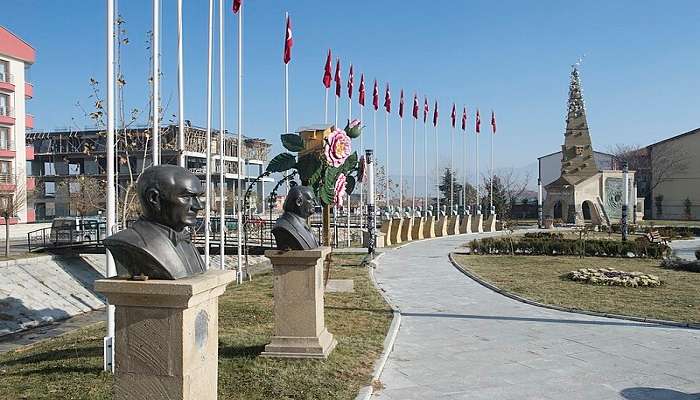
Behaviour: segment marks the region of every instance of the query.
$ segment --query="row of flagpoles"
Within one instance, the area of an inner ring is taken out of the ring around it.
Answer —
[[[333,61],[332,52],[329,48],[327,54],[322,81],[325,90],[324,105],[324,122],[328,124],[328,96],[333,81],[335,85],[335,125],[338,126],[339,102],[343,95],[343,89],[340,58],[335,58],[335,71],[332,70]],[[392,106],[390,84],[386,83],[383,106],[385,110],[385,153],[384,168],[387,181],[385,185],[385,205],[389,206],[389,157],[391,153],[389,146],[389,117],[392,112]],[[403,144],[404,90],[401,88],[398,112],[399,124],[399,208],[403,209],[404,148]],[[414,92],[412,113],[413,119],[412,144],[413,151],[412,158],[412,197],[411,206],[412,210],[416,210],[416,126],[420,112],[418,94]],[[435,100],[432,118],[436,153],[435,158],[436,189],[437,209],[440,208],[439,136],[438,132],[439,122],[439,103]],[[428,98],[424,97],[423,106],[424,141],[425,193],[424,205],[428,205],[428,117],[430,113]],[[376,114],[380,106],[379,87],[376,78],[373,85],[372,106],[374,110],[373,127],[373,150],[378,151]],[[474,132],[477,138],[475,168],[477,198],[475,207],[479,208],[479,166],[478,137],[481,130],[480,110],[476,109]],[[454,137],[456,129],[457,115],[456,103],[453,103],[451,114],[450,169],[454,175]],[[348,120],[353,119],[352,108],[354,84],[354,66],[350,64],[347,82]],[[358,93],[358,102],[360,109],[360,121],[364,124],[363,115],[366,97],[364,73],[361,73]],[[491,110],[491,125],[492,129],[491,144],[491,160],[490,175],[493,176],[493,138],[496,132],[496,119],[495,112]],[[461,120],[461,130],[466,133],[467,127],[467,109],[464,105]],[[464,141],[463,168],[466,172],[467,140],[465,136]],[[453,180],[451,181],[449,206],[453,209],[454,189]],[[489,194],[493,192],[493,179],[489,179],[491,185]],[[465,172],[463,187],[467,187],[467,177]],[[490,207],[493,208],[493,195],[490,194]],[[361,141],[361,150],[366,148]],[[464,203],[466,206],[466,191]]]

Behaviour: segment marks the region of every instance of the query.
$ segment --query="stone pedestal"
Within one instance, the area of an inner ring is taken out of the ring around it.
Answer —
[[[447,236],[447,217],[445,216],[439,216],[435,225],[435,233],[436,237],[440,237]]]
[[[392,244],[398,244],[402,242],[401,235],[403,220],[400,218],[393,218],[391,224],[390,235],[390,239]]]
[[[235,279],[235,271],[212,270],[202,274],[176,280],[159,280],[135,281],[124,278],[101,279],[95,282],[95,290],[105,296],[111,305],[115,305],[115,375],[113,400],[217,400],[218,348],[218,297],[223,294],[227,285]]]
[[[413,227],[412,223],[413,219],[409,217],[405,217],[407,218],[403,218],[403,219],[401,227],[401,242],[405,242],[413,240],[412,233]]]
[[[495,232],[496,230],[496,215],[494,214],[490,214],[487,219],[484,227],[483,228],[484,232]]]
[[[325,328],[324,313],[323,263],[330,251],[331,247],[321,247],[313,250],[295,250],[291,251],[267,250],[264,255],[269,258],[273,266],[273,286],[275,325],[274,336],[260,356],[290,358],[320,358],[325,359],[337,344],[332,334]]]
[[[464,215],[461,217],[461,221],[459,229],[460,233],[464,234],[465,233],[471,233],[471,215]]]
[[[374,248],[381,248],[385,247],[385,241],[386,235],[380,231],[376,231],[375,236],[376,234],[375,240],[376,242]],[[362,243],[363,247],[367,248],[369,241],[369,234],[367,230],[363,228],[362,233]]]
[[[435,218],[431,216],[429,216],[424,218],[424,222],[423,231],[424,238],[434,238],[435,236]]]
[[[472,219],[472,232],[475,233],[479,233],[483,232],[483,215],[479,213],[475,215]]]
[[[394,244],[391,240],[391,236],[390,234],[392,227],[392,219],[388,219],[388,220],[383,221],[380,227],[379,231],[384,237],[384,245],[387,246]]]
[[[456,215],[454,215],[447,218],[447,234],[450,235],[454,235],[459,233],[459,217]]]
[[[424,224],[424,218],[420,217],[415,217],[413,218],[412,227],[412,240],[419,240],[424,238],[423,228]]]

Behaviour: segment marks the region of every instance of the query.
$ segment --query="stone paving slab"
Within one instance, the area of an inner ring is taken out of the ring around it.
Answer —
[[[417,242],[388,252],[380,260],[375,275],[380,286],[402,311],[402,323],[395,345],[380,379],[384,387],[373,396],[381,400],[440,399],[576,399],[681,400],[700,399],[700,330],[680,328],[569,313],[528,305],[500,295],[474,282],[453,267],[447,257],[448,253],[479,235],[469,234]]]

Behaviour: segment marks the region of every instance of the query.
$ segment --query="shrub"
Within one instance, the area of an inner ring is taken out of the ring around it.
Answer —
[[[526,236],[518,240],[513,239],[512,247],[515,254],[532,255],[574,255],[620,257],[627,257],[631,255],[635,257],[656,258],[663,258],[670,252],[670,248],[664,244],[639,241],[628,241],[624,242],[608,240],[590,239],[584,241],[577,239],[550,238]],[[469,244],[472,251],[481,254],[511,254],[511,243],[509,239],[503,238],[485,238],[480,240],[474,240]]]
[[[692,272],[700,272],[700,260],[690,261],[679,259],[667,259],[662,261],[661,266],[662,268]]]

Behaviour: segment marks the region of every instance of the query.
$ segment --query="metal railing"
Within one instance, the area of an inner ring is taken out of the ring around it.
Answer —
[[[5,73],[0,73],[0,82],[9,83],[14,84],[14,76],[13,74]]]
[[[0,174],[0,184],[14,184],[15,182],[15,176],[11,174]]]
[[[38,229],[27,233],[28,248],[29,252],[47,249],[94,246],[101,246],[103,240],[106,236],[106,222],[86,221],[75,225],[60,227],[50,227]]]

